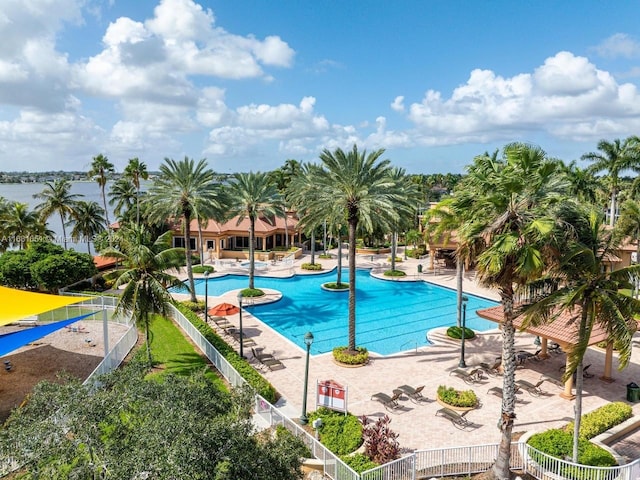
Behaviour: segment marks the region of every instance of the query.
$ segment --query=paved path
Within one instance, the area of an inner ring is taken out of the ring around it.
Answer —
[[[500,411],[500,398],[486,393],[491,387],[502,386],[502,378],[487,378],[473,388],[483,405],[466,416],[475,426],[464,431],[458,430],[447,419],[434,415],[440,406],[433,400],[439,384],[464,389],[470,389],[461,379],[448,375],[457,366],[459,357],[459,342],[448,339],[442,332],[435,331],[430,335],[436,344],[389,356],[375,356],[369,365],[359,368],[342,368],[333,363],[331,354],[314,355],[310,360],[308,410],[315,410],[314,381],[331,379],[348,387],[348,410],[354,414],[378,417],[388,413],[392,420],[391,427],[400,434],[399,440],[402,448],[407,450],[480,444],[499,441],[500,433],[496,426]],[[245,311],[243,321],[245,329],[266,352],[273,353],[287,366],[283,370],[263,372],[265,376],[283,396],[277,405],[291,418],[297,418],[301,412],[305,357],[303,350],[261,322],[251,312]],[[538,399],[524,392],[518,395],[514,432],[539,431],[563,425],[573,418],[573,402],[560,398],[561,388],[546,381],[542,386],[546,394]],[[590,371],[597,376],[584,381],[583,411],[587,412],[610,401],[625,401],[626,384],[632,381],[640,384],[640,336],[636,335],[631,366],[620,372],[614,369],[615,383],[605,383],[597,378],[603,371],[605,353],[599,349],[591,348],[586,352],[585,363],[592,364]],[[499,330],[479,335],[466,344],[466,359],[469,367],[484,361],[490,363],[501,353],[501,338]],[[380,403],[371,400],[371,395],[377,392],[391,393],[393,389],[403,384],[414,386],[425,385],[424,393],[429,400],[420,404],[413,403],[406,397],[401,398],[401,409],[389,413]],[[516,378],[536,383],[543,374],[559,377],[559,370],[564,364],[564,355],[552,355],[549,359],[538,362],[529,362],[525,368],[517,370]],[[409,280],[424,280],[455,288],[455,271],[416,274],[419,262],[426,269],[429,260],[409,260],[398,264],[397,268],[406,269]],[[368,256],[357,257],[358,266],[371,268],[378,274],[389,268],[386,256]],[[308,257],[296,260],[294,267],[270,266],[266,274],[287,276],[293,273],[308,273],[300,270],[299,264],[310,261]],[[496,294],[476,285],[471,274],[466,274],[464,291],[496,299]],[[525,333],[517,333],[516,348],[534,352],[533,336]],[[219,300],[234,303],[234,293],[208,299],[210,305]],[[336,261],[316,258],[326,269],[334,268]],[[633,406],[635,415],[640,414],[640,403]],[[639,441],[634,437],[629,441],[637,447]],[[238,315],[227,317],[237,323]]]

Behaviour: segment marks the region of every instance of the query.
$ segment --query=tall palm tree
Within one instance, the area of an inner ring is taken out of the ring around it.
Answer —
[[[178,161],[166,158],[160,168],[160,175],[154,179],[153,183],[144,199],[145,204],[153,206],[149,211],[151,221],[163,222],[169,219],[175,222],[182,220],[185,237],[185,260],[189,282],[191,301],[196,302],[190,247],[191,243],[191,220],[198,218],[197,211],[209,208],[223,211],[219,186],[215,181],[215,174],[208,166],[205,158],[196,162],[186,156],[183,160]]]
[[[152,363],[150,344],[150,324],[154,314],[168,316],[170,312],[169,306],[174,302],[166,287],[181,285],[179,278],[165,272],[171,269],[179,269],[183,262],[184,248],[171,248],[171,231],[167,231],[155,240],[143,225],[133,225],[120,228],[116,234],[118,248],[110,247],[100,253],[105,256],[117,259],[122,266],[105,276],[115,280],[114,287],[125,286],[116,306],[116,314],[129,313],[140,328],[145,328],[147,358],[150,367]]]
[[[140,196],[141,180],[147,180],[149,177],[146,164],[136,157],[130,159],[128,164],[125,168],[124,172],[125,176],[131,180],[136,190],[136,223],[140,224],[140,201],[139,203]]]
[[[390,160],[380,160],[385,150],[377,150],[368,154],[364,151],[360,152],[355,144],[352,149],[346,152],[339,148],[332,152],[326,149],[320,155],[321,165],[315,179],[319,194],[305,199],[306,208],[303,215],[308,224],[320,224],[327,216],[327,211],[341,210],[348,227],[349,248],[348,252],[349,276],[349,317],[348,352],[356,352],[356,281],[355,277],[356,267],[355,259],[356,233],[359,226],[371,233],[375,223],[390,230],[392,224],[400,218],[399,210],[407,206],[397,182],[391,177]]]
[[[615,227],[616,241],[620,243],[630,238],[636,243],[636,258],[635,263],[640,264],[640,204],[634,200],[626,200],[621,204],[620,211],[620,217]],[[638,283],[640,279],[636,274],[634,277],[634,295],[638,296],[639,292]]]
[[[527,308],[525,312],[525,324],[538,325],[553,321],[563,314],[569,314],[578,325],[578,342],[567,352],[569,363],[565,375],[565,380],[575,373],[576,389],[573,449],[573,462],[578,462],[578,443],[582,410],[583,361],[593,327],[598,323],[606,330],[609,341],[615,343],[619,349],[619,369],[625,368],[631,358],[632,338],[637,326],[633,316],[640,314],[640,301],[621,292],[629,286],[629,279],[640,271],[640,266],[632,266],[612,271],[607,268],[608,259],[619,246],[612,231],[604,227],[601,213],[592,209],[570,213],[575,217],[562,225],[571,225],[568,241],[566,235],[559,236],[563,241],[562,257],[552,272],[554,278],[560,282],[560,288]]]
[[[104,225],[105,224],[104,211],[96,201],[78,201],[71,215],[70,223],[73,227],[71,234],[74,239],[84,238],[87,243],[88,253],[91,254],[91,242],[94,237],[105,230]]]
[[[65,224],[69,216],[72,215],[77,201],[82,195],[71,193],[71,182],[65,179],[58,179],[53,182],[44,182],[45,187],[42,192],[33,195],[33,198],[42,200],[44,201],[35,207],[45,222],[51,216],[55,214],[59,214],[62,227],[63,240],[63,244],[65,251],[67,248],[67,240]]]
[[[263,217],[269,221],[274,217],[283,215],[281,195],[279,194],[275,185],[271,180],[268,173],[258,172],[251,172],[247,173],[237,173],[231,178],[229,186],[230,215],[238,217],[238,224],[247,217],[250,223],[249,236],[249,288],[254,290],[255,262],[254,254],[255,244],[255,222],[259,217]]]
[[[401,209],[397,220],[392,223],[392,240],[391,263],[391,270],[396,271],[396,263],[398,239],[398,230],[407,230],[411,223],[414,212],[414,206],[419,200],[420,194],[416,186],[406,174],[406,169],[395,167],[390,170],[390,177],[396,184],[395,190],[402,191],[402,195],[405,197],[403,205],[407,208]]]
[[[105,191],[106,184],[111,174],[115,172],[115,168],[105,155],[99,154],[93,158],[88,175],[94,178],[101,190],[101,195],[103,202],[103,206],[105,213],[106,227],[108,231],[110,225],[107,207],[107,203]]]
[[[27,203],[14,202],[10,202],[1,219],[3,226],[3,234],[8,240],[9,246],[17,247],[22,251],[34,239],[53,239],[53,232],[47,228],[41,217],[36,210],[29,210]]]
[[[600,152],[592,152],[582,155],[581,159],[594,162],[589,168],[591,172],[596,173],[603,171],[607,171],[609,176],[610,184],[610,210],[609,225],[613,226],[615,222],[617,203],[617,196],[619,189],[619,177],[622,171],[631,169],[636,171],[640,170],[640,137],[636,136],[630,136],[622,141],[616,138],[612,143],[606,140],[599,140],[597,148]]]
[[[504,316],[501,323],[502,339],[502,364],[504,369],[502,409],[499,425],[502,435],[497,458],[491,472],[492,476],[500,479],[509,478],[512,431],[515,415],[514,306],[515,288],[524,285],[541,276],[545,269],[546,239],[554,226],[554,219],[546,216],[551,206],[560,200],[566,186],[556,163],[548,161],[544,150],[529,145],[516,143],[505,146],[502,159],[494,159],[486,155],[477,157],[469,168],[465,188],[456,191],[458,207],[467,209],[467,215],[459,230],[460,236],[466,244],[483,243],[486,247],[477,255],[477,278],[482,285],[496,288],[500,295]]]
[[[114,213],[118,221],[123,222],[131,221],[133,207],[137,205],[138,197],[134,185],[128,177],[122,177],[112,183],[109,192],[109,205],[114,206]],[[139,215],[139,208],[137,212]]]

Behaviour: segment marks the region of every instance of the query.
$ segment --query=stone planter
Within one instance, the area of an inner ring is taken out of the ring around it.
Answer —
[[[453,406],[446,403],[436,396],[436,401],[442,406],[458,412],[465,412],[470,411],[475,409],[477,405],[476,406],[468,407],[463,407]]]
[[[321,284],[321,289],[322,289],[329,292],[339,292],[337,293],[344,292],[348,292],[349,290],[349,285],[345,283],[345,288],[337,289],[333,288],[329,288],[324,285],[326,284]],[[331,282],[334,283],[336,282]]]

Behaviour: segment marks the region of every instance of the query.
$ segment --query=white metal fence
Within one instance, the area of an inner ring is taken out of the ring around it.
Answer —
[[[85,385],[96,381],[97,377],[103,374],[110,372],[118,367],[133,348],[137,342],[138,334],[137,328],[133,323],[125,334],[103,359],[90,375],[84,382]]]

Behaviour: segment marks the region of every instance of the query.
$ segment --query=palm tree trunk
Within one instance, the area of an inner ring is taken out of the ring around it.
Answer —
[[[356,246],[356,239],[357,217],[350,215],[348,226],[349,232],[348,260],[349,270],[349,288],[348,311],[348,350],[355,352],[356,350],[356,281],[355,277],[356,269],[356,260],[355,256]]]
[[[578,463],[578,458],[579,436],[582,411],[582,399],[583,377],[583,362],[581,360],[577,367],[575,377],[575,386],[576,394],[574,408],[574,424],[573,441],[572,460],[574,463]]]
[[[88,238],[87,240],[88,254],[91,255],[91,242]]]
[[[315,229],[312,229],[311,234],[311,260],[311,264],[315,264]]]
[[[456,280],[457,302],[457,326],[461,328],[462,310],[463,284],[464,268],[464,264],[460,258],[456,257]]]
[[[337,283],[339,286],[342,282],[341,283],[342,277],[342,247],[341,238],[339,234],[338,237],[338,246],[337,273]]]
[[[285,238],[285,247],[287,252],[289,249],[289,245],[288,224],[288,218],[287,214],[286,203],[283,203],[284,215]]]
[[[191,302],[195,303],[197,302],[197,298],[195,294],[195,285],[194,281],[192,265],[190,247],[191,233],[190,228],[190,224],[191,216],[185,213],[184,215],[185,221],[185,252],[187,275],[188,273],[189,286],[191,298],[190,297]]]
[[[615,188],[611,192],[610,213],[609,224],[612,228],[613,227],[615,223],[615,217],[616,201],[617,193]]]
[[[136,184],[136,225],[139,225],[140,219],[139,201],[140,195],[140,193],[139,180]]]
[[[109,216],[107,208],[106,197],[105,192],[106,180],[103,182],[101,182],[101,194],[103,203],[103,207],[105,212],[105,216],[107,231],[109,235],[110,229],[110,223]]]
[[[152,367],[152,358],[150,346],[150,329],[149,320],[147,316],[144,323],[145,325],[145,335],[146,349],[148,364],[149,367]]]
[[[510,479],[510,466],[512,431],[515,418],[515,349],[514,345],[515,335],[515,329],[513,323],[513,292],[510,284],[501,291],[501,300],[504,312],[504,318],[502,326],[502,339],[503,343],[502,362],[504,371],[503,384],[503,394],[501,414],[498,424],[502,434],[496,461],[492,469],[493,476],[498,479]]]
[[[63,240],[64,249],[66,250],[67,248],[67,241],[65,224],[64,219],[62,212],[61,211],[60,216],[62,226]]]
[[[204,266],[204,254],[203,250],[202,233],[202,226],[200,222],[200,219],[198,219],[198,236],[199,248],[200,264]]]
[[[249,288],[254,290],[254,275],[255,271],[254,252],[255,218],[252,216],[250,216],[249,246]]]
[[[392,234],[392,239],[391,260],[391,270],[394,271],[396,270],[396,262],[397,240],[397,233],[394,231]]]

